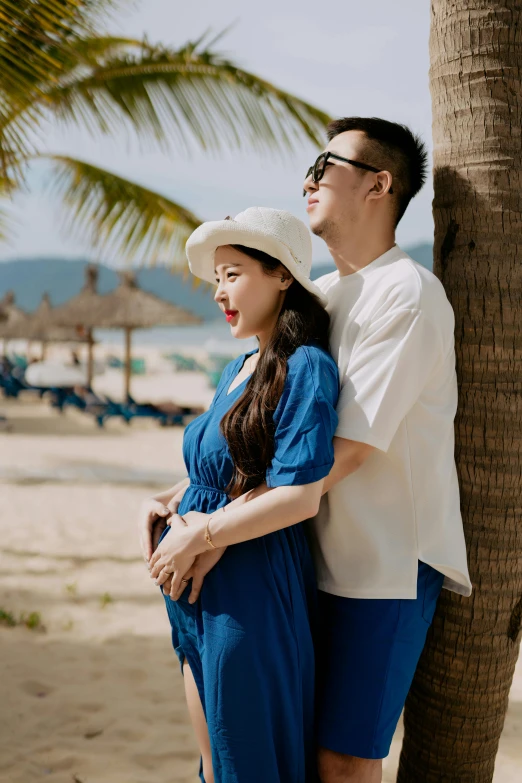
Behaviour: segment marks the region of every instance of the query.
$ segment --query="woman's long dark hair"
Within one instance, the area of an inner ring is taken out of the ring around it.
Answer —
[[[225,415],[221,422],[221,430],[227,442],[234,465],[234,473],[226,491],[232,497],[236,497],[261,484],[274,455],[274,429],[273,414],[282,395],[287,373],[287,361],[296,349],[310,340],[317,340],[327,351],[330,319],[326,310],[316,297],[294,279],[287,291],[276,325],[251,377],[239,399]],[[282,265],[280,261],[261,251],[239,245],[232,245],[235,249],[260,262],[266,274],[273,275]]]

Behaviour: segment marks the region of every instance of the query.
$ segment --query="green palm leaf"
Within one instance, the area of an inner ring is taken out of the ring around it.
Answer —
[[[73,58],[70,51],[75,42],[83,38],[92,39],[96,33],[96,25],[106,18],[108,12],[114,5],[114,0],[0,0],[0,72],[2,76],[0,86],[0,170],[5,178],[16,177],[18,161],[34,151],[40,122],[43,118],[42,103],[50,89],[54,88],[77,67],[78,58]]]
[[[53,178],[51,187],[55,195],[60,197],[67,209],[69,218],[67,228],[101,248],[106,252],[125,257],[137,257],[152,263],[160,257],[178,268],[185,267],[184,246],[188,237],[201,222],[195,215],[175,202],[140,185],[115,174],[82,161],[62,156],[41,156],[50,158],[53,162]]]
[[[61,55],[64,47],[70,42],[87,35],[94,35],[99,24],[106,19],[107,13],[114,5],[113,0],[0,0],[0,69],[2,73],[2,93],[9,96],[11,100],[23,99],[26,92],[39,91],[40,85],[44,86],[63,75],[66,66]]]
[[[143,43],[136,49],[137,42],[130,42],[126,51],[107,57],[110,42],[107,38],[107,50],[99,52],[95,50],[96,40],[82,50],[83,64],[92,65],[88,72],[83,70],[46,92],[45,106],[63,121],[84,126],[107,133],[121,125],[133,127],[140,135],[174,143],[177,148],[187,152],[193,143],[206,150],[217,151],[224,148],[253,147],[256,151],[277,150],[291,150],[305,141],[320,145],[328,115],[308,103],[239,67],[235,63],[208,49],[200,42],[190,43],[176,51]]]

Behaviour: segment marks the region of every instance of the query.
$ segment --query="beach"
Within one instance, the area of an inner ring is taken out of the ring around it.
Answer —
[[[129,426],[114,418],[99,430],[90,416],[69,408],[62,415],[32,394],[25,393],[17,400],[0,400],[0,411],[8,418],[12,431],[0,434],[0,518],[2,537],[0,576],[0,609],[11,613],[17,627],[0,626],[1,669],[0,783],[26,783],[43,780],[58,783],[197,783],[198,754],[186,712],[182,680],[170,640],[169,626],[160,592],[151,582],[138,545],[136,520],[140,501],[183,476],[182,427],[163,428],[151,420],[134,420]],[[207,404],[213,395],[203,375],[159,370],[133,380],[134,396]],[[497,762],[495,783],[514,783],[520,779],[522,715],[522,667],[519,663]],[[385,783],[394,782],[402,732],[399,727],[385,770]],[[96,379],[97,389],[116,392],[121,387],[122,371],[111,371]]]

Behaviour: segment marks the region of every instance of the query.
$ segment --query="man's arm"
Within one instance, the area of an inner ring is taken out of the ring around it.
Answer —
[[[347,476],[355,472],[365,461],[376,448],[367,444],[339,437],[333,437],[335,461],[331,471],[324,481],[322,493],[323,495],[331,489],[336,484]]]

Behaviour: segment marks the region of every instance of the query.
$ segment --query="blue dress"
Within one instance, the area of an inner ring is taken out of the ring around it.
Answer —
[[[194,675],[208,725],[216,783],[311,783],[316,781],[314,729],[314,655],[311,626],[316,587],[314,571],[302,523],[231,547],[207,576],[198,600],[193,606],[188,603],[190,584],[176,603],[165,595],[174,647],[182,665],[186,658]],[[328,475],[334,461],[332,441],[338,420],[335,411],[339,388],[337,363],[319,345],[313,343],[299,347],[289,359],[284,391],[274,415],[275,431],[274,458],[265,476],[269,487],[312,483]],[[193,510],[210,514],[230,501],[224,490],[232,477],[233,465],[227,445],[219,427],[224,414],[240,397],[248,380],[226,393],[250,353],[231,362],[224,371],[209,410],[187,426],[182,448],[190,482],[179,508],[180,514]]]

